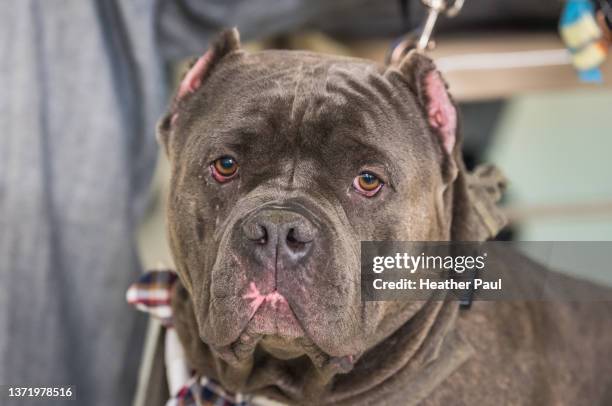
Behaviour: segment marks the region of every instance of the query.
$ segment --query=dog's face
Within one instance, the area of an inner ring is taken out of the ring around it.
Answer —
[[[452,183],[455,177],[456,113],[440,77],[429,60],[416,54],[399,68],[385,69],[365,61],[297,52],[271,51],[251,54],[238,50],[238,39],[230,31],[190,69],[179,90],[175,106],[158,127],[173,166],[168,213],[169,237],[178,272],[192,299],[201,339],[214,348],[239,348],[253,341],[278,358],[289,359],[317,351],[349,363],[398,327],[406,319],[391,317],[417,304],[363,303],[360,298],[360,242],[366,240],[447,240],[451,237]]]

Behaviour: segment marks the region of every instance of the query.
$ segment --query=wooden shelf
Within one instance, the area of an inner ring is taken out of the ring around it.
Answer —
[[[452,62],[467,62],[486,59],[490,55],[491,64],[496,65],[496,60],[504,63],[516,57],[518,64],[542,57],[546,57],[552,65],[521,67],[482,69],[460,69],[444,72],[453,94],[457,100],[480,100],[511,97],[522,93],[552,91],[571,89],[611,89],[612,73],[612,57],[611,55],[602,67],[604,78],[608,81],[602,85],[580,83],[574,67],[558,55],[564,51],[564,45],[556,33],[512,34],[492,33],[488,35],[481,34],[477,36],[452,38],[440,38],[435,49],[429,54],[437,61],[445,62],[441,68]],[[353,55],[377,61],[383,61],[389,45],[389,41],[381,40],[377,41],[358,41],[347,44]],[[514,53],[527,51],[524,62],[519,55]]]

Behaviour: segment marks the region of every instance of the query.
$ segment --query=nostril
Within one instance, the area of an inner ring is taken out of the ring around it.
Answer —
[[[288,232],[286,238],[287,247],[292,251],[297,252],[303,250],[306,246],[309,241],[304,240],[298,233],[295,228],[291,228]]]
[[[259,230],[259,238],[255,239],[255,242],[261,245],[265,245],[267,243],[268,239],[268,233],[266,228],[262,226],[258,226]]]
[[[266,244],[269,238],[268,232],[267,228],[263,225],[259,224],[255,222],[249,222],[243,226],[243,233],[246,238],[252,241],[262,245]]]
[[[295,230],[296,229],[292,228],[288,231],[287,237],[287,241],[292,243],[296,243],[299,242],[295,237]]]

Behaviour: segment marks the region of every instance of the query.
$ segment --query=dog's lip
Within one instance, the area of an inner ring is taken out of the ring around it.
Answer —
[[[231,365],[237,365],[252,355],[258,343],[266,335],[253,330],[252,321],[259,309],[266,304],[273,306],[286,305],[300,329],[302,334],[296,338],[313,364],[317,368],[324,374],[347,373],[352,369],[359,355],[353,354],[334,356],[324,352],[308,334],[308,330],[302,325],[302,321],[296,316],[289,302],[281,293],[275,290],[267,294],[261,294],[252,281],[243,297],[246,300],[252,300],[249,304],[250,311],[246,324],[234,342],[223,346],[213,346],[212,349],[223,359]]]
[[[262,294],[259,290],[254,282],[250,282],[249,287],[246,293],[242,296],[244,300],[250,301],[249,304],[250,311],[249,316],[249,321],[252,319],[262,305],[269,303],[275,309],[279,304],[285,304],[291,309],[290,305],[288,303],[286,298],[276,289],[268,294]]]
[[[302,337],[298,338],[299,342],[315,368],[319,369],[321,376],[332,376],[338,373],[347,373],[352,370],[359,356],[358,354],[351,354],[343,356],[333,356],[326,353],[310,338],[306,334]],[[264,337],[260,334],[253,334],[249,329],[248,324],[236,340],[230,344],[222,346],[210,346],[219,357],[232,366],[239,367],[241,363],[252,356],[258,343]]]
[[[249,304],[249,312],[247,322],[245,329],[250,327],[256,334],[267,335],[275,335],[287,338],[296,338],[304,336],[305,332],[304,328],[298,320],[296,315],[291,306],[283,294],[276,289],[266,294],[261,293],[254,282],[250,282],[247,292],[242,296]]]

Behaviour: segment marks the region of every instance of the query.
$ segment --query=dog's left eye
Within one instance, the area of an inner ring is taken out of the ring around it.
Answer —
[[[370,172],[365,171],[361,173],[354,179],[353,184],[354,189],[361,194],[367,197],[372,197],[376,195],[382,188],[384,184],[379,177],[374,174]]]
[[[226,182],[233,178],[237,173],[239,167],[237,161],[232,157],[228,156],[224,156],[219,158],[212,162],[210,166],[212,175],[214,179],[221,183]]]

